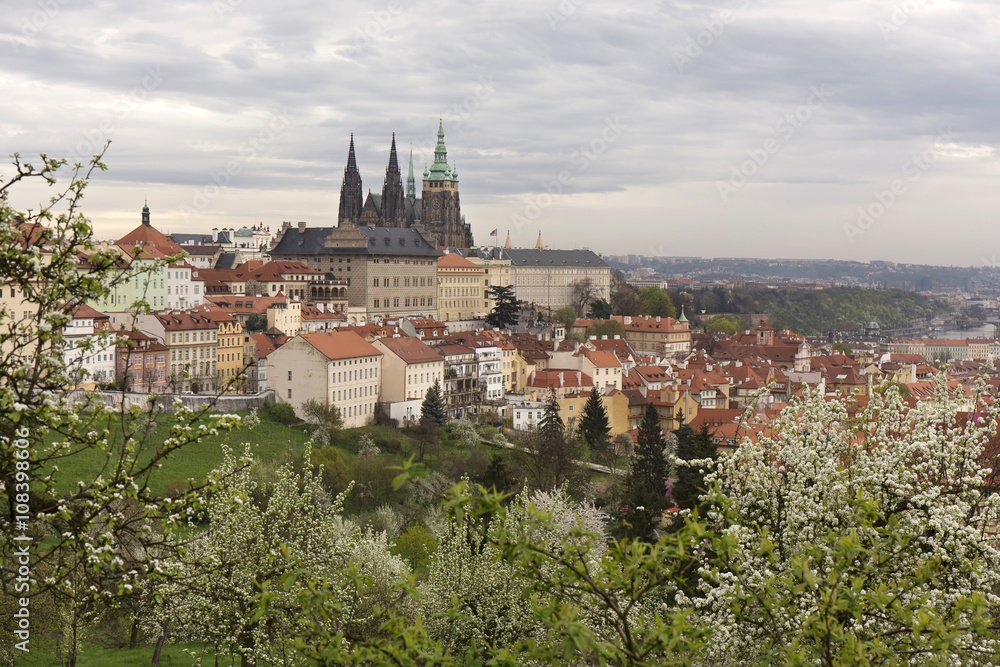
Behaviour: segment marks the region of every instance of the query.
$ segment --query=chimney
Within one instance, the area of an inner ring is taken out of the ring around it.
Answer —
[[[620,339],[620,335],[614,335],[613,339],[615,340],[619,340]]]
[[[577,386],[580,387],[582,382],[582,375],[580,371],[576,371],[576,376]]]
[[[299,222],[298,223],[298,229],[299,233],[304,233],[304,232],[306,228],[306,223],[305,221],[301,221]]]
[[[564,386],[564,376],[563,372],[559,372],[558,374],[559,382],[559,386],[562,387]]]
[[[602,335],[601,338],[601,340],[608,340],[608,336],[606,335]]]
[[[213,242],[217,242],[218,238],[218,228],[212,228],[212,240]]]
[[[632,318],[631,316],[624,316],[623,319],[623,324],[627,326],[631,324]]]
[[[655,320],[657,323],[661,322],[661,316],[656,316]]]

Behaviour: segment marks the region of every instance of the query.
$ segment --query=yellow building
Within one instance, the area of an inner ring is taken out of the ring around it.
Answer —
[[[438,309],[439,319],[444,322],[450,322],[477,319],[482,319],[491,309],[485,294],[486,288],[486,270],[455,253],[450,253],[438,258]]]
[[[607,413],[611,430],[609,435],[610,439],[629,431],[629,404],[628,397],[622,392],[615,389],[608,393],[601,396],[601,401]],[[573,394],[568,394],[563,398],[557,400],[560,410],[560,415],[567,427],[577,428],[584,411],[586,403],[589,399],[590,393],[581,391]]]
[[[487,312],[491,311],[496,305],[496,300],[490,297],[489,288],[496,286],[509,286],[513,284],[513,277],[510,259],[500,258],[498,249],[487,249],[478,255],[470,254],[467,259],[478,266],[482,266],[486,273],[485,279]]]

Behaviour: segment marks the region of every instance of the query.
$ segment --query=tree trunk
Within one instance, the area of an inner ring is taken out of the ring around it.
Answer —
[[[157,640],[152,658],[152,664],[157,666],[160,662],[161,653],[169,634],[168,627],[164,625],[160,636]]]
[[[129,644],[129,649],[135,649],[137,645],[138,636],[139,630],[139,623],[137,619],[133,621],[131,629]]]

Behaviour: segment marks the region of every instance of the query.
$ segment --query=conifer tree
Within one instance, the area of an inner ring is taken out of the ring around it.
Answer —
[[[579,425],[579,437],[586,440],[592,451],[603,450],[606,446],[611,429],[606,409],[602,404],[600,394],[595,386],[591,392],[583,412]]]
[[[638,440],[632,465],[632,474],[634,482],[644,488],[646,492],[658,499],[662,499],[665,491],[669,467],[664,454],[665,443],[662,434],[659,421],[659,416],[654,405],[649,403],[638,431]]]
[[[699,431],[694,432],[688,424],[675,431],[678,439],[677,457],[685,461],[715,459],[717,455],[717,448],[713,440],[707,424],[703,424]],[[708,471],[704,466],[692,466],[678,465],[677,480],[673,490],[673,496],[677,505],[683,509],[691,509],[697,506],[699,497],[706,492],[705,475]]]
[[[423,402],[421,408],[421,420],[428,417],[434,420],[437,426],[444,426],[447,421],[446,411],[443,399],[440,390],[439,384],[436,380],[434,385],[428,388]]]
[[[565,427],[564,423],[559,413],[559,408],[555,393],[550,391],[549,398],[544,408],[543,416],[539,424],[539,431],[544,441],[551,442],[558,440],[564,437]]]

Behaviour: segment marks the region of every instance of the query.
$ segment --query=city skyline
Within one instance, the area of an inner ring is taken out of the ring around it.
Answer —
[[[3,152],[85,159],[110,139],[109,170],[95,177],[83,205],[101,237],[115,238],[135,227],[145,198],[161,232],[187,232],[304,220],[312,227],[336,225],[340,187],[352,131],[365,191],[380,192],[392,134],[406,157],[412,144],[417,172],[431,159],[439,117],[443,119],[450,161],[460,175],[462,208],[479,244],[489,244],[493,228],[501,245],[509,229],[515,245],[531,247],[539,230],[551,247],[589,247],[610,254],[824,258],[966,265],[998,264],[1000,233],[992,223],[999,200],[990,180],[997,175],[996,13],[981,2],[836,2],[806,9],[789,2],[638,3],[625,7],[597,0],[469,5],[445,1],[359,7],[304,0],[280,7],[252,0],[144,6],[100,0],[77,5],[44,0],[0,17],[3,137]],[[45,193],[36,187],[16,191],[12,205],[33,208]]]

